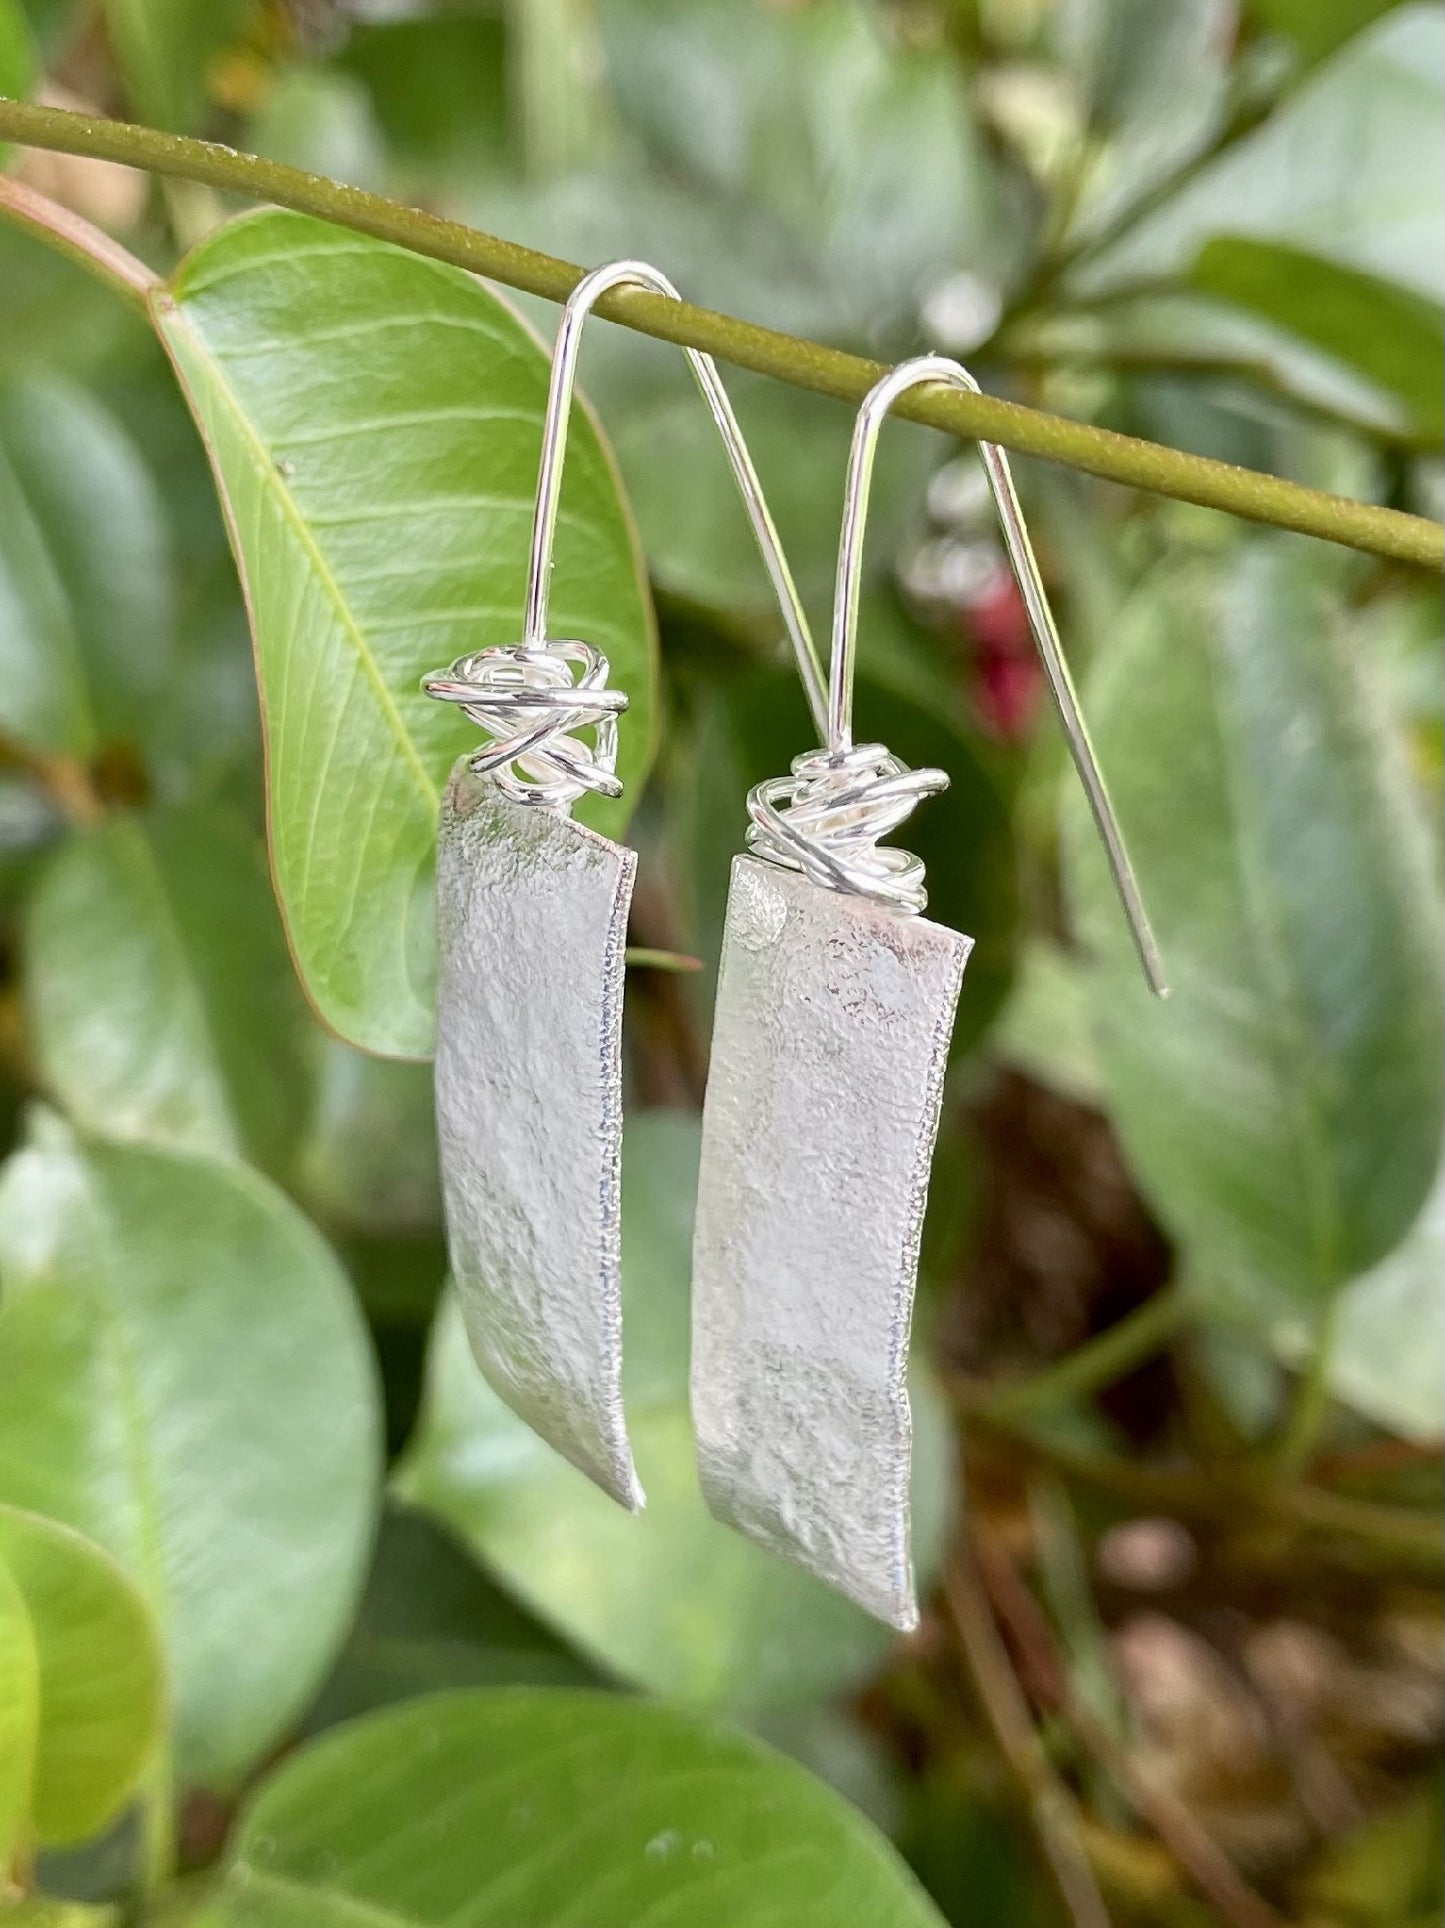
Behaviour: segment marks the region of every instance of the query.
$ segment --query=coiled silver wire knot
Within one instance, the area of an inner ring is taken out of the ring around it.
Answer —
[[[757,856],[805,874],[820,885],[870,899],[907,914],[921,913],[927,904],[922,860],[903,850],[878,847],[881,840],[903,824],[919,801],[948,787],[948,774],[936,768],[911,769],[880,744],[863,744],[837,750],[815,749],[794,759],[790,775],[759,784],[749,793],[747,845]]]
[[[468,760],[474,774],[489,776],[503,795],[516,802],[566,808],[587,792],[615,799],[624,789],[616,775],[617,715],[628,707],[626,693],[607,687],[608,658],[589,643],[551,640],[545,644],[490,646],[458,659],[448,670],[430,673],[422,682],[428,696],[455,704],[492,739]],[[587,727],[594,731],[591,745],[574,739],[571,733]]]

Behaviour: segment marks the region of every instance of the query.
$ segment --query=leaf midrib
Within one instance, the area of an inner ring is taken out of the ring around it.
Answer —
[[[171,328],[184,331],[200,359],[258,475],[263,492],[270,492],[277,502],[297,544],[332,605],[406,763],[414,774],[417,789],[434,815],[440,811],[440,790],[429,774],[365,636],[338,581],[298,505],[234,388],[227,380],[221,363],[185,314],[183,303],[171,297],[165,304],[154,304],[158,325],[163,335]],[[229,484],[218,469],[215,482],[223,498],[230,500]],[[237,540],[237,567],[245,575],[246,565]],[[209,447],[213,438],[197,418],[201,434]]]

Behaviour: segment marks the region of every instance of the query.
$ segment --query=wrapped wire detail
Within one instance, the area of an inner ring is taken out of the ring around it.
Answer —
[[[764,782],[749,792],[747,844],[754,854],[783,867],[800,871],[821,886],[874,900],[903,913],[918,914],[926,908],[923,861],[903,850],[879,848],[880,840],[900,827],[920,800],[947,787],[949,779],[940,768],[911,769],[880,744],[862,744],[838,750],[814,749],[794,759],[789,776]]]
[[[513,801],[564,809],[588,791],[612,799],[622,794],[623,785],[616,775],[617,717],[628,705],[626,693],[607,687],[608,658],[586,642],[552,641],[544,644],[491,646],[459,659],[447,671],[427,675],[422,686],[430,697],[455,704],[492,739],[468,760],[474,774],[489,776],[502,794]],[[594,732],[591,744],[576,739],[571,733],[588,727]]]

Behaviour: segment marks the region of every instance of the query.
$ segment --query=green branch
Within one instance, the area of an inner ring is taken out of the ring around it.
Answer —
[[[1430,569],[1445,567],[1445,528],[1423,518],[1334,496],[1277,478],[1037,411],[995,397],[929,388],[905,396],[897,412],[963,438],[988,438],[1019,452],[1055,461],[1109,480]],[[124,164],[293,208],[555,301],[564,301],[583,271],[577,265],[333,181],[225,147],[114,121],[0,99],[0,139]],[[634,289],[618,289],[598,303],[598,314],[646,334],[707,352],[726,362],[857,405],[884,370],[870,360],[692,305]]]

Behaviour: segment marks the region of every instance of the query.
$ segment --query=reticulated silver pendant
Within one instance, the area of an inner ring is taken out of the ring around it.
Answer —
[[[509,800],[487,776],[472,775],[464,757],[453,771],[443,804],[438,851],[438,999],[436,1107],[453,1278],[472,1351],[484,1376],[507,1404],[578,1468],[631,1511],[644,1504],[622,1416],[620,1255],[621,1041],[626,923],[637,857],[554,809]]]
[[[706,1098],[693,1259],[692,1401],[704,1494],[713,1513],[770,1549],[802,1565],[895,1628],[918,1623],[910,1547],[911,1420],[905,1381],[921,1227],[954,1015],[971,939],[751,856],[739,856],[733,866]]]

